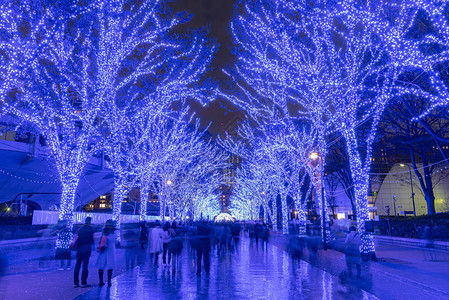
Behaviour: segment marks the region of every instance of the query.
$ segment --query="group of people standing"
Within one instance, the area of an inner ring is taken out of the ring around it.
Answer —
[[[74,249],[76,252],[76,262],[74,272],[74,287],[87,287],[92,286],[87,283],[88,273],[88,266],[90,257],[93,251],[95,251],[94,240],[94,231],[91,225],[92,217],[87,217],[85,220],[85,224],[79,229],[72,243],[76,243],[76,247]],[[99,252],[97,257],[96,264],[98,268],[99,286],[104,286],[104,271],[107,270],[107,283],[110,288],[113,270],[115,267],[115,243],[116,239],[114,222],[111,220],[107,220],[103,229],[98,248],[95,250]],[[82,266],[81,277],[81,285],[79,279],[79,274]]]
[[[262,224],[258,222],[259,223],[252,224],[248,224],[248,230],[251,241],[255,240],[257,247],[260,239],[265,245],[267,243],[269,235],[269,230],[267,224]]]
[[[203,267],[206,274],[210,274],[210,254],[212,249],[216,248],[218,256],[224,251],[234,249],[240,240],[241,224],[214,224],[204,221],[187,224],[183,227],[178,227],[176,222],[167,222],[163,224],[159,221],[150,223],[144,222],[139,222],[139,231],[135,227],[128,228],[123,224],[124,228],[121,232],[120,247],[125,249],[126,266],[127,270],[134,268],[136,252],[143,254],[149,253],[150,263],[153,267],[158,267],[160,263],[159,258],[162,254],[162,264],[165,268],[172,266],[173,273],[177,270],[180,255],[182,251],[185,237],[189,241],[189,245],[196,255],[196,274],[201,275]],[[91,287],[87,282],[89,261],[93,251],[99,252],[95,264],[98,269],[99,286],[111,285],[113,271],[116,267],[116,251],[117,237],[115,225],[112,220],[106,221],[96,245],[94,241],[94,230],[91,224],[93,218],[87,217],[84,224],[79,229],[72,242],[71,250],[76,251],[76,262],[74,272],[74,287]],[[263,225],[256,229],[258,238],[263,236]],[[103,280],[106,272],[107,281]],[[81,281],[79,277],[81,272]]]
[[[179,233],[177,233],[177,225],[175,221],[171,224],[167,221],[163,226],[158,220],[154,223],[147,224],[146,222],[140,222],[140,233],[139,240],[141,248],[145,249],[147,243],[151,262],[155,267],[159,267],[159,255],[162,254],[163,267],[169,267],[172,262],[172,257],[174,261],[173,266],[173,270],[176,271],[176,263],[183,247],[183,243]]]

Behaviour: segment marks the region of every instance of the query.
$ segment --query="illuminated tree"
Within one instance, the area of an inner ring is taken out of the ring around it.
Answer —
[[[186,203],[186,207],[190,207],[192,215],[194,220],[200,220],[201,218],[211,220],[221,212],[221,210],[218,190],[224,181],[220,172],[216,171],[205,175],[193,191],[193,196],[190,201]]]
[[[293,124],[289,118],[273,120],[269,123],[265,120],[261,122],[252,120],[242,126],[239,131],[239,138],[243,141],[239,142],[234,141],[229,138],[220,141],[226,148],[243,158],[245,162],[243,168],[239,171],[233,199],[236,203],[230,207],[235,210],[244,209],[240,214],[243,218],[258,218],[260,204],[264,207],[265,220],[267,212],[274,223],[277,218],[277,198],[279,194],[281,202],[282,222],[283,233],[288,233],[288,224],[289,208],[288,197],[300,201],[302,200],[292,191],[298,191],[302,183],[303,175],[300,175],[309,161],[308,157],[316,143],[315,131],[301,130],[299,124]],[[293,205],[299,209],[303,208],[300,202]],[[277,224],[273,225],[277,228]]]
[[[283,118],[301,119],[316,130],[318,136],[316,148],[321,156],[321,163],[324,168],[324,159],[327,151],[325,137],[335,131],[339,132],[344,138],[354,184],[359,232],[362,237],[362,252],[372,252],[374,248],[371,235],[364,230],[364,225],[369,216],[367,199],[372,146],[374,140],[379,119],[389,98],[398,90],[393,89],[400,73],[388,49],[377,32],[377,24],[368,22],[364,17],[363,5],[356,7],[354,2],[337,2],[325,6],[308,7],[299,1],[295,2],[281,0],[268,3],[262,1],[245,5],[245,16],[237,16],[231,26],[237,47],[237,62],[233,72],[226,71],[238,85],[240,93],[229,97],[233,102],[245,108],[256,118]]]
[[[239,220],[249,220],[258,221],[259,219],[260,209],[263,204],[265,192],[263,190],[265,187],[261,185],[256,174],[256,170],[250,169],[256,167],[255,165],[251,165],[248,161],[245,161],[241,168],[237,172],[234,186],[233,187],[233,193],[230,199],[231,204],[229,208],[232,215],[236,217]]]
[[[397,81],[397,94],[402,95],[413,94],[430,100],[431,105],[420,115],[423,116],[429,113],[437,106],[447,106],[449,97],[447,70],[449,54],[448,48],[449,42],[449,21],[447,17],[448,5],[445,1],[419,0],[415,1],[405,0],[397,1],[370,1],[361,9],[356,1],[346,1],[344,11],[351,13],[362,11],[364,20],[381,39],[397,69],[401,74]]]
[[[319,152],[320,168],[311,169],[310,172],[319,172],[324,166],[327,151],[325,137],[331,132],[334,125],[334,120],[330,109],[332,93],[326,88],[326,79],[322,75],[323,66],[319,64],[317,60],[310,59],[311,53],[302,51],[306,48],[300,34],[302,18],[309,15],[312,10],[305,11],[306,6],[299,2],[278,1],[270,3],[259,1],[245,6],[244,16],[236,17],[231,26],[236,46],[237,62],[232,70],[224,71],[231,77],[238,87],[237,92],[226,96],[234,103],[247,110],[253,119],[268,123],[284,122],[289,135],[294,139],[298,139],[303,133],[300,126],[293,125],[299,122],[306,123],[312,136],[307,137],[313,141],[313,147],[307,147],[308,153],[302,151],[299,158],[299,152],[290,153],[295,161],[300,162],[301,167],[292,169],[288,178],[295,178],[293,183],[299,182],[298,172],[309,159],[311,151]],[[318,191],[317,196],[318,201],[317,206],[326,205]],[[283,141],[288,143],[282,146],[287,151],[293,149],[288,146],[289,141]],[[320,216],[327,210],[327,206],[324,210],[320,209]],[[324,228],[324,220],[329,217],[325,214],[322,218]],[[283,195],[289,194],[282,187]],[[316,53],[318,57],[324,53]],[[286,200],[282,201],[286,206]]]
[[[327,14],[327,18],[313,21],[312,30],[304,31],[311,42],[314,53],[326,53],[320,59],[320,63],[323,67],[323,72],[327,81],[325,86],[331,94],[332,117],[339,125],[336,129],[343,136],[354,186],[358,229],[361,235],[362,241],[361,251],[365,253],[374,252],[374,246],[371,234],[365,232],[365,221],[369,220],[368,205],[369,172],[371,167],[372,147],[376,134],[378,123],[387,102],[392,96],[394,92],[394,83],[398,76],[397,69],[390,59],[387,49],[379,42],[379,38],[363,18],[349,13],[336,15],[331,12]]]
[[[210,62],[214,50],[204,33],[199,31],[185,36],[170,36],[169,33],[180,24],[189,20],[190,16],[181,13],[171,17],[165,1],[146,1],[130,4],[123,1],[97,1],[100,9],[97,15],[100,33],[99,42],[105,47],[99,47],[98,65],[102,67],[102,83],[109,92],[105,106],[105,121],[108,134],[109,155],[114,168],[116,187],[114,206],[114,218],[118,220],[121,209],[121,204],[124,194],[125,179],[128,175],[123,171],[128,169],[126,155],[127,151],[123,151],[123,133],[127,126],[142,122],[150,126],[155,122],[155,118],[175,102],[193,98],[203,104],[211,100],[213,88],[207,82],[202,85],[197,84]],[[147,199],[150,187],[143,183],[142,199]],[[146,205],[142,206],[141,213],[146,213]],[[129,115],[135,115],[130,122]],[[153,138],[155,133],[149,133]],[[136,115],[144,119],[140,120]]]
[[[180,128],[184,128],[188,123],[182,118],[186,117],[187,110],[182,110],[181,112],[169,114],[168,112],[155,117],[142,111],[135,116],[132,128],[133,128],[130,138],[133,150],[130,154],[132,169],[135,179],[134,185],[138,186],[140,190],[140,197],[141,201],[140,208],[140,214],[141,220],[145,220],[147,212],[147,204],[149,196],[151,190],[154,190],[154,183],[157,179],[158,175],[158,168],[168,162],[171,155],[176,155],[177,151],[181,146],[180,143],[182,137],[178,135]],[[164,200],[159,197],[160,203]],[[164,187],[168,179],[165,179]]]
[[[175,184],[173,186],[173,193],[172,197],[173,203],[172,209],[179,211],[180,215],[185,217],[189,208],[195,220],[206,216],[211,219],[220,212],[218,197],[218,190],[223,183],[223,179],[219,172],[228,166],[228,156],[213,143],[202,138],[198,149],[192,148],[188,150],[195,150],[195,152],[191,153],[189,162],[184,169],[179,169],[175,178]],[[179,153],[184,156],[190,153]],[[170,214],[175,217],[175,212]]]
[[[17,60],[23,58],[25,52],[29,52],[23,66],[22,76],[14,78],[20,85],[8,91],[9,96],[3,103],[4,111],[34,125],[46,140],[55,163],[62,187],[62,193],[59,214],[59,219],[67,221],[68,233],[72,227],[72,219],[76,189],[85,166],[97,150],[94,146],[98,140],[96,130],[101,109],[101,103],[92,99],[91,93],[83,82],[89,80],[89,59],[90,51],[83,48],[80,39],[81,28],[71,28],[67,22],[73,15],[59,15],[60,11],[43,8],[42,3],[38,3],[31,9],[28,2],[18,3],[17,10],[27,12],[37,8],[37,15],[41,17],[36,28],[31,27],[36,18],[25,18],[21,27],[25,32],[15,33],[22,36],[22,40],[16,40],[16,49],[22,51]],[[67,248],[71,237],[58,237],[57,248]],[[23,28],[27,27],[31,29],[28,33]],[[14,10],[9,13],[18,12]]]
[[[120,116],[114,108],[135,107],[128,111],[135,112],[142,106],[146,106],[146,112],[154,115],[174,102],[192,97],[204,103],[210,100],[213,89],[206,80],[204,86],[198,83],[212,57],[213,49],[204,32],[198,31],[184,36],[172,34],[175,27],[189,19],[187,14],[175,14],[169,11],[165,1],[144,1],[131,3],[124,1],[104,1],[98,0],[65,7],[61,10],[47,8],[42,4],[35,17],[24,19],[26,26],[10,25],[18,11],[25,12],[21,16],[33,11],[25,1],[10,10],[5,4],[1,22],[13,35],[6,34],[5,43],[13,43],[15,50],[4,56],[10,70],[18,64],[12,60],[25,57],[25,70],[19,74],[12,72],[2,82],[2,97],[16,87],[20,89],[3,107],[4,111],[34,124],[45,137],[55,160],[63,189],[59,219],[67,221],[71,229],[74,194],[85,165],[99,146],[99,127],[104,128],[104,122],[108,127],[108,142],[115,146],[122,136],[114,131],[121,130],[121,125],[117,126]],[[115,214],[116,219],[121,208],[116,205]],[[23,34],[27,37],[18,40]]]

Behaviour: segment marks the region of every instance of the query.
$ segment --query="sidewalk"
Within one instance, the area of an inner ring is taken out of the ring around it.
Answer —
[[[20,250],[12,253],[7,253],[10,257],[10,265],[7,267],[5,275],[0,277],[0,299],[26,300],[31,299],[72,299],[94,288],[98,285],[98,269],[94,266],[98,255],[95,251],[90,257],[89,266],[88,284],[92,284],[94,287],[86,288],[73,288],[73,281],[75,260],[72,260],[72,265],[70,270],[59,271],[60,260],[54,260],[54,241],[51,247],[38,245],[33,249]],[[125,266],[125,250],[121,248],[117,248],[116,257],[116,268],[113,272],[113,278],[126,271]],[[138,251],[137,260],[142,260],[146,258],[146,251]],[[95,240],[95,245],[98,245],[98,233]]]
[[[365,274],[362,274],[362,280],[351,282],[378,297],[382,299],[449,299],[449,252],[441,250],[431,249],[436,256],[436,261],[428,261],[424,260],[424,248],[419,248],[379,243],[376,248],[376,254],[379,262],[371,262],[365,266]],[[334,275],[340,274],[346,267],[343,253],[330,249],[326,250],[318,250],[318,256],[316,264],[318,267]],[[283,236],[273,235],[271,241],[274,244],[283,249],[287,250],[288,238]],[[306,261],[310,261],[310,255],[306,249],[303,256]],[[366,273],[367,268],[371,271]]]
[[[111,288],[100,288],[94,289],[80,296],[75,300],[94,299],[146,299],[150,300],[195,299],[236,299],[240,300],[269,299],[277,300],[292,299],[357,300],[361,299],[374,300],[378,298],[354,286],[342,286],[337,277],[323,271],[303,261],[294,260],[283,250],[270,244],[265,245],[260,241],[258,245],[246,237],[242,237],[234,250],[226,250],[217,255],[217,251],[211,252],[211,267],[210,274],[206,274],[203,269],[202,275],[196,275],[196,258],[195,251],[189,251],[188,246],[183,249],[177,271],[173,272],[170,268],[161,266],[157,268],[147,263],[139,266],[133,270],[122,274],[114,279]]]
[[[0,278],[0,299],[71,299],[75,298],[86,299],[120,296],[126,300],[126,291],[143,288],[141,295],[160,295],[171,297],[171,288],[175,287],[178,294],[189,297],[197,295],[206,299],[212,295],[221,297],[228,287],[233,287],[240,297],[250,294],[240,294],[241,290],[259,295],[276,291],[277,280],[282,279],[279,284],[307,295],[321,298],[321,294],[310,294],[321,285],[329,287],[330,295],[325,299],[342,299],[338,276],[346,267],[342,253],[332,250],[319,250],[315,268],[306,263],[297,261],[298,265],[281,250],[287,249],[288,238],[281,235],[272,235],[270,243],[280,249],[260,252],[260,246],[258,251],[243,252],[243,260],[231,257],[213,257],[213,265],[210,279],[202,278],[199,282],[195,274],[195,257],[188,255],[187,248],[183,250],[183,271],[176,275],[168,273],[162,267],[156,273],[146,266],[147,251],[138,251],[137,262],[140,266],[129,272],[125,272],[125,249],[117,248],[116,267],[113,274],[113,287],[109,289],[98,289],[98,275],[95,265],[97,252],[90,258],[88,283],[94,286],[90,288],[73,288],[73,260],[71,270],[58,271],[59,261],[54,260],[54,246],[37,246],[33,249],[25,249],[9,253],[12,263],[8,268],[5,275]],[[371,279],[366,271],[362,276],[362,280],[351,280],[345,287],[357,291],[363,290],[381,299],[449,299],[449,252],[445,251],[435,250],[437,261],[424,261],[423,256],[423,249],[380,243],[376,252],[379,262],[371,262],[369,266]],[[262,290],[253,290],[263,281],[262,286],[269,284],[271,288],[266,287]],[[310,261],[310,254],[305,249],[303,257],[305,261]],[[198,286],[209,282],[211,286]],[[296,270],[297,274],[292,274],[290,270]],[[112,294],[104,294],[105,290]],[[123,286],[123,291],[117,290]],[[148,299],[157,299],[149,296]],[[30,257],[33,259],[23,260]]]

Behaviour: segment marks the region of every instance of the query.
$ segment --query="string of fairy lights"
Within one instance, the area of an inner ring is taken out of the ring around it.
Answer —
[[[379,0],[358,1],[346,0],[323,2],[311,7],[308,2],[283,0],[242,2],[230,25],[235,47],[235,64],[223,71],[232,80],[235,90],[225,95],[211,80],[203,80],[217,47],[204,30],[182,35],[169,35],[191,18],[186,14],[165,15],[167,0],[147,0],[130,3],[120,0],[96,0],[70,7],[63,13],[55,8],[37,9],[32,0],[8,1],[0,4],[0,31],[5,33],[0,39],[0,70],[3,75],[0,81],[1,111],[31,124],[45,138],[53,159],[58,180],[34,173],[45,180],[33,179],[0,169],[0,173],[21,181],[39,184],[62,184],[59,218],[72,230],[75,194],[89,159],[101,150],[109,157],[108,164],[114,175],[114,195],[113,218],[120,229],[122,202],[129,187],[139,187],[142,199],[147,199],[151,190],[156,192],[161,204],[160,216],[164,221],[167,209],[171,218],[175,217],[177,205],[190,205],[195,219],[200,214],[212,215],[219,209],[206,194],[212,191],[209,186],[198,183],[207,176],[215,186],[220,183],[213,171],[225,167],[226,157],[203,140],[204,132],[183,107],[176,117],[170,109],[175,102],[193,99],[204,105],[220,93],[248,114],[260,129],[242,128],[240,132],[251,146],[227,145],[250,162],[238,178],[234,209],[245,218],[255,218],[255,211],[247,199],[251,194],[249,188],[261,183],[267,196],[257,190],[257,203],[272,218],[277,215],[277,205],[271,205],[277,196],[281,195],[282,226],[285,234],[288,230],[287,196],[300,190],[298,175],[306,169],[311,151],[319,154],[320,170],[309,170],[315,189],[323,187],[323,178],[315,175],[325,167],[328,147],[336,140],[326,143],[326,136],[337,134],[343,138],[355,195],[358,227],[362,240],[361,252],[366,253],[374,251],[372,235],[365,231],[365,222],[369,220],[368,193],[370,183],[402,183],[408,181],[376,177],[404,174],[408,171],[384,174],[371,172],[371,159],[378,123],[390,98],[411,94],[428,98],[430,105],[421,116],[440,106],[448,106],[449,93],[443,69],[434,67],[446,65],[449,40],[449,25],[446,6],[438,1],[406,0],[384,3]],[[191,204],[192,193],[179,181],[173,183],[182,174],[190,176],[203,191],[194,197],[201,200]],[[415,78],[409,82],[402,75],[412,68],[428,75],[430,88]],[[323,231],[328,217],[326,203],[319,192],[318,197]],[[63,233],[58,240],[58,247],[67,248],[72,235]],[[177,202],[167,196],[181,187],[186,195]],[[145,204],[140,208],[141,220],[146,218],[147,208]],[[444,167],[431,172],[435,174],[446,172]],[[31,30],[25,33],[20,29],[25,26]],[[8,96],[17,89],[15,97]],[[268,195],[268,188],[276,191]],[[193,130],[188,123],[195,123]],[[297,207],[303,210],[302,202]]]
[[[370,173],[372,148],[380,118],[391,97],[411,92],[409,84],[397,85],[406,67],[418,67],[432,73],[436,62],[440,62],[448,57],[436,52],[427,56],[418,49],[430,41],[446,45],[448,19],[443,17],[445,8],[441,5],[424,1],[399,1],[393,6],[399,8],[397,16],[388,13],[393,8],[378,1],[368,1],[362,5],[357,1],[337,1],[324,6],[309,7],[303,2],[279,1],[268,3],[261,1],[242,4],[242,14],[236,16],[230,26],[236,46],[236,61],[234,68],[223,70],[234,82],[238,92],[226,96],[230,101],[244,109],[255,119],[266,119],[267,124],[276,118],[290,116],[287,103],[292,102],[304,109],[296,117],[312,124],[318,131],[318,148],[324,161],[327,152],[323,137],[331,133],[341,134],[345,143],[356,200],[358,227],[362,237],[361,251],[365,253],[375,251],[372,236],[364,230],[364,224],[369,218],[367,198],[369,183],[380,179],[369,177],[376,174]],[[422,41],[406,37],[414,27],[421,9],[427,12],[434,26],[443,27],[441,36],[428,31]],[[441,91],[441,78],[432,75],[431,82],[438,90],[432,96],[436,102],[430,109],[441,104],[447,105],[446,91]],[[362,139],[357,135],[362,125],[367,133]],[[421,95],[429,94],[421,90]],[[392,23],[389,18],[396,18]]]
[[[73,226],[74,195],[89,158],[100,150],[106,150],[109,157],[116,161],[111,164],[115,176],[121,179],[128,177],[117,162],[130,160],[119,153],[124,148],[118,147],[131,121],[136,125],[138,118],[128,119],[128,115],[155,116],[170,107],[173,102],[193,98],[204,105],[213,99],[214,87],[210,81],[199,84],[201,77],[208,68],[216,47],[203,30],[192,34],[172,36],[166,34],[189,19],[188,14],[162,15],[167,0],[134,2],[130,8],[124,1],[94,1],[66,9],[72,13],[62,16],[57,9],[34,10],[32,1],[24,0],[19,3],[8,1],[1,8],[0,27],[10,33],[0,44],[2,48],[11,59],[0,66],[9,77],[1,82],[0,92],[2,100],[11,86],[20,86],[24,91],[16,101],[2,102],[2,110],[35,126],[38,132],[43,135],[51,152],[62,188],[62,194],[58,219],[66,221],[69,229]],[[120,193],[125,180],[114,180],[117,198],[124,197],[124,192]],[[21,22],[27,22],[31,30],[25,40],[19,29]],[[121,201],[115,201],[113,218],[120,222]],[[59,236],[57,247],[68,248],[69,237]],[[24,74],[17,75],[18,70],[24,70]],[[103,134],[110,135],[102,142]],[[38,181],[34,183],[50,183],[50,181]],[[153,84],[141,84],[150,80]],[[103,146],[110,142],[110,147]],[[145,130],[142,135],[150,133]],[[20,77],[20,85],[16,82]]]

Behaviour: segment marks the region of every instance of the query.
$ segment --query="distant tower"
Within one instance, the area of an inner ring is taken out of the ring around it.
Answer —
[[[228,161],[231,165],[229,167],[223,170],[223,181],[224,183],[221,188],[221,198],[222,212],[228,212],[229,200],[232,193],[233,188],[235,181],[235,177],[236,171],[240,166],[242,158],[229,152],[230,156]],[[240,116],[237,116],[227,122],[221,123],[221,130],[219,134],[222,139],[229,137],[234,139],[238,139],[238,134],[237,130],[239,126],[243,120]]]

